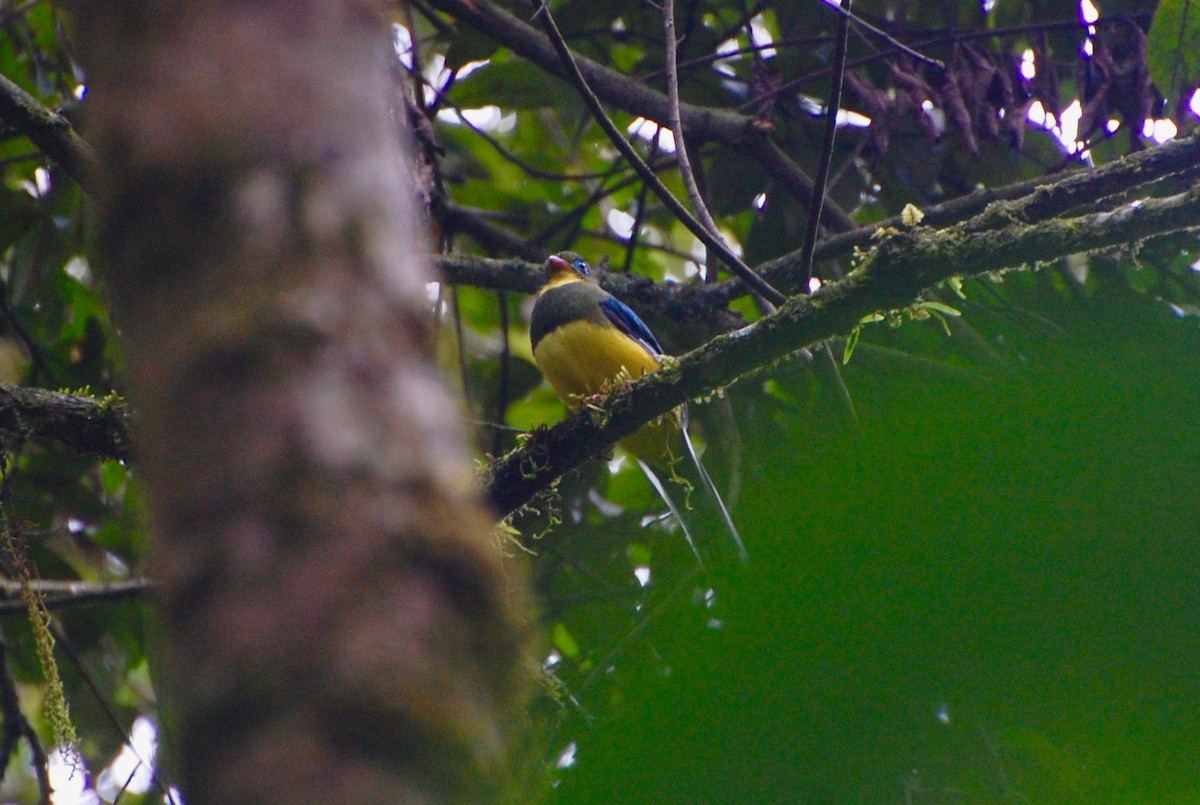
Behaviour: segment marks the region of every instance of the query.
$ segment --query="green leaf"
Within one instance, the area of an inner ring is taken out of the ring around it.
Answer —
[[[450,45],[445,54],[445,64],[447,68],[456,69],[470,62],[484,60],[492,56],[500,46],[495,39],[468,26],[464,25],[457,28]]]
[[[853,355],[854,351],[861,336],[862,326],[855,328],[846,339],[842,361],[842,365],[848,365]]]
[[[554,625],[552,632],[552,640],[553,644],[565,657],[573,659],[578,656],[580,652],[580,648],[577,642],[564,623],[560,622]]]
[[[1162,0],[1155,14],[1148,35],[1147,61],[1153,82],[1168,100],[1168,103],[1174,103],[1185,89],[1200,80],[1200,3],[1196,0]]]
[[[751,158],[745,150],[721,147],[711,161],[709,169],[709,181],[712,211],[716,215],[732,215],[751,208],[754,198],[770,186],[770,178],[759,162]]]
[[[115,496],[124,488],[128,475],[126,467],[121,462],[111,459],[103,461],[100,466],[100,477],[103,490],[108,496]]]
[[[494,62],[475,71],[451,90],[450,98],[464,109],[496,104],[505,109],[531,109],[552,106],[563,102],[570,91],[564,83],[556,79],[548,78],[546,74],[530,62],[522,60]]]
[[[955,277],[957,276],[948,278],[945,282],[945,285],[951,289],[960,299],[966,300],[967,298],[963,289],[963,281],[961,277]]]
[[[527,397],[513,402],[508,411],[508,424],[512,427],[527,430],[559,420],[565,415],[565,408],[557,396],[547,384],[533,389]]]
[[[658,496],[641,470],[634,461],[626,459],[619,471],[610,475],[604,487],[604,495],[606,499],[631,511],[649,511],[660,505]]]
[[[930,300],[922,302],[920,306],[932,312],[936,312],[946,316],[957,317],[961,317],[961,312],[955,308],[940,302]]]
[[[636,566],[641,565],[649,565],[653,558],[653,553],[650,547],[643,543],[634,542],[628,546],[628,555],[631,563]]]

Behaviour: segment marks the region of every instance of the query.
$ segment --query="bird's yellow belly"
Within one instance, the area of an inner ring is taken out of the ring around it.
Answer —
[[[545,377],[571,411],[580,410],[585,397],[609,391],[624,380],[636,380],[660,368],[659,361],[638,343],[616,329],[586,321],[577,321],[561,327],[543,337],[534,349],[534,356]],[[649,424],[620,442],[621,447],[637,457],[661,465],[666,454],[679,455],[676,416],[669,416]]]
[[[546,335],[538,344],[534,351],[535,360],[552,386],[572,411],[580,409],[584,397],[607,391],[624,379],[636,380],[659,368],[659,362],[641,346],[616,329],[585,321],[578,321],[561,327]]]

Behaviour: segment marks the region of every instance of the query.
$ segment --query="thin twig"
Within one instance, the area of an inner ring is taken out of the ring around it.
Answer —
[[[959,42],[1019,35],[1023,33],[1079,28],[1080,24],[1078,20],[1042,23],[978,31],[956,31],[935,35],[916,43],[912,47],[925,48],[950,42]],[[741,110],[753,109],[777,96],[824,78],[832,74],[832,67],[817,70],[790,80],[738,105]],[[848,61],[846,69],[855,69],[895,55],[901,51],[894,47]],[[1149,14],[1132,14],[1101,18],[1096,24],[1109,24],[1126,21],[1147,19]]]
[[[413,89],[413,95],[417,108],[424,114],[427,105],[424,95],[424,83],[422,69],[422,60],[420,55],[419,42],[411,5],[407,3],[402,3],[401,7],[404,18],[404,24],[407,30],[410,42],[409,53],[412,67],[408,70]]]
[[[832,66],[834,70],[826,106],[826,122],[818,167],[814,180],[814,186],[809,209],[801,255],[800,277],[802,285],[806,288],[811,277],[814,252],[826,187],[836,139],[837,121],[845,69],[850,16],[844,14],[839,19],[835,50]],[[843,0],[844,6],[841,10],[849,12],[852,0]],[[816,0],[826,5],[823,0]]]
[[[462,422],[468,425],[475,427],[494,430],[499,430],[510,433],[517,434],[527,433],[527,429],[494,422],[467,417],[463,417]]]
[[[33,769],[38,785],[40,805],[50,805],[52,792],[48,771],[48,758],[37,734],[21,709],[16,684],[7,659],[8,646],[4,636],[0,631],[0,714],[3,718],[3,732],[0,744],[0,783],[4,778],[4,772],[19,740],[23,737],[29,745]]]
[[[541,18],[543,26],[569,77],[598,123],[625,158],[629,161],[673,215],[725,263],[746,284],[765,297],[782,302],[787,298],[755,274],[718,238],[714,238],[682,205],[649,168],[608,117],[595,94],[591,91],[574,60],[544,0],[532,0],[536,14]]]
[[[473,124],[464,114],[462,108],[446,97],[443,103],[455,112],[464,125],[488,144],[505,160],[518,167],[532,177],[546,181],[565,182],[592,180],[606,178],[612,175],[614,171],[612,167],[602,171],[573,174],[559,173],[543,170],[522,159],[487,132]],[[621,167],[618,172],[631,171],[630,167]]]
[[[792,37],[761,44],[750,43],[750,45],[724,51],[718,51],[677,63],[677,71],[681,74],[694,68],[708,65],[714,62],[733,58],[737,56],[762,52],[768,50],[778,50],[790,47],[806,46],[811,47],[832,40],[832,36],[826,35],[817,36]],[[641,75],[641,81],[649,81],[665,74],[665,68],[660,68]]]
[[[646,211],[646,202],[650,187],[643,182],[638,192],[631,232],[626,245],[622,271],[626,273],[631,272],[634,254],[640,240],[640,232]],[[657,157],[659,147],[659,135],[662,127],[656,124],[655,131],[651,141],[648,163],[652,165]]]
[[[588,212],[601,200],[624,188],[637,183],[640,178],[636,173],[621,180],[611,186],[606,186],[604,182],[628,168],[621,165],[622,160],[616,160],[608,172],[600,177],[600,184],[591,193],[588,198],[571,210],[555,219],[540,231],[529,237],[529,241],[533,244],[544,247],[549,239],[565,228],[577,229]],[[573,235],[568,233],[567,241],[573,240]]]
[[[814,182],[774,140],[766,139],[756,150],[756,158],[801,205],[809,205],[813,196]],[[859,226],[841,208],[830,200],[825,200],[822,206],[821,222],[832,230],[842,232],[854,231]]]
[[[826,106],[826,122],[817,172],[814,177],[813,197],[809,209],[801,255],[800,277],[803,290],[807,290],[812,273],[814,251],[832,158],[836,141],[837,119],[844,76],[852,0],[841,0],[845,4],[837,9],[845,12],[839,19],[833,64],[834,71]],[[830,344],[826,340],[813,354],[812,370],[822,383],[839,401],[846,421],[854,432],[860,432],[860,424],[851,395],[842,375],[838,361],[834,358]]]
[[[693,261],[696,257],[692,252],[662,244],[644,243],[639,246],[643,250],[670,256],[685,261]],[[625,245],[629,243],[627,239],[610,231],[604,230],[581,229],[577,234],[581,237],[585,237],[604,242]]]
[[[681,177],[697,218],[713,238],[724,242],[720,232],[700,192],[690,160],[680,113],[679,82],[677,68],[677,45],[674,16],[674,0],[663,0],[664,33],[669,125],[675,139],[675,151],[678,159]],[[704,279],[708,279],[709,265],[706,259]]]
[[[23,347],[31,362],[31,375],[36,378],[41,374],[47,383],[54,385],[56,380],[55,374],[48,365],[44,352],[39,344],[35,341],[26,328],[20,318],[12,308],[8,300],[9,284],[0,278],[0,313],[7,322]]]
[[[73,580],[47,580],[35,579],[28,582],[29,587],[44,598],[45,605],[50,609],[144,597],[153,591],[154,585],[150,580],[141,578],[118,581],[97,583]],[[19,598],[22,592],[22,582],[10,579],[0,579],[0,595],[14,600],[0,601],[0,614],[26,611],[24,604]]]
[[[145,760],[134,745],[128,732],[121,724],[112,708],[62,630],[57,624],[51,624],[51,630],[56,643],[72,665],[96,701],[109,724],[121,738],[124,745],[132,754],[136,760],[146,766],[153,784],[159,791],[168,805],[176,805],[175,799],[167,785],[162,781],[153,765]]]
[[[894,49],[907,55],[940,71],[945,69],[945,64],[939,60],[924,55],[896,39],[885,31],[852,12],[850,0],[845,0],[844,4],[840,6],[824,0],[815,0],[823,6],[833,11],[841,16],[841,22],[851,21],[857,26],[865,29],[888,43]],[[844,37],[840,23],[837,38],[838,42]]]

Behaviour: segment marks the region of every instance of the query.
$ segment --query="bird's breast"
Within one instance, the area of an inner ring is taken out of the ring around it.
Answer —
[[[609,390],[624,378],[635,380],[660,368],[659,361],[637,342],[629,338],[610,324],[580,319],[559,326],[543,335],[534,346],[534,357],[550,384],[573,411],[579,409],[583,397]]]

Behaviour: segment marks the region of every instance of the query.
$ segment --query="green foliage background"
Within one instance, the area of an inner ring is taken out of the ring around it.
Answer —
[[[710,625],[711,612],[685,602],[652,611],[638,642],[617,662],[606,704],[590,727],[575,719],[576,765],[563,773],[559,801],[800,802],[1191,802],[1197,798],[1194,761],[1200,717],[1195,708],[1199,610],[1192,578],[1200,553],[1195,475],[1200,458],[1191,415],[1200,399],[1200,338],[1195,326],[1125,288],[1107,287],[1088,299],[1064,300],[1046,274],[1013,277],[1001,290],[1018,294],[1000,322],[991,311],[965,317],[998,341],[1015,373],[1002,379],[864,350],[848,374],[864,426],[863,438],[832,438],[798,405],[781,403],[748,419],[773,437],[746,441],[748,477],[737,512],[754,557],[750,568],[726,581],[719,629]]]
[[[588,467],[563,481],[554,524],[533,557],[551,648],[547,665],[560,687],[542,703],[555,797],[560,802],[1067,803],[1200,801],[1196,762],[1200,717],[1195,708],[1200,600],[1189,579],[1200,558],[1199,450],[1192,422],[1199,399],[1196,240],[1189,235],[964,283],[965,300],[946,289],[936,297],[963,316],[867,325],[844,373],[862,428],[854,434],[833,396],[795,363],[734,388],[699,414],[721,482],[737,488],[735,514],[753,557],[744,571],[719,563],[700,574],[677,529],[644,519],[662,508],[635,468]],[[505,225],[545,251],[570,247],[620,268],[626,256],[604,225],[608,208],[636,213],[640,187],[619,185],[595,204],[598,182],[510,181],[519,168],[462,126],[438,130],[457,162],[446,160],[454,200],[508,216]],[[1044,175],[1064,158],[1051,134],[1027,129],[1021,150],[986,138],[976,159],[954,135],[933,143],[912,121],[892,131],[887,153],[835,186],[834,198],[864,223],[970,189]],[[603,172],[612,157],[567,89],[462,25],[447,50],[450,65],[491,56],[492,62],[454,84],[448,98],[466,107],[493,104],[514,117],[498,139],[517,156],[546,171]],[[710,142],[704,160],[713,207],[753,264],[798,248],[804,216],[749,154]],[[657,10],[590,1],[554,5],[556,17],[579,52],[637,76],[662,67]],[[489,419],[529,428],[562,409],[529,368],[519,331],[513,338],[515,402]],[[1075,3],[1000,4],[986,21],[960,3],[964,28],[1076,20]],[[832,22],[800,4],[768,4],[776,38],[829,32]],[[776,139],[804,166],[813,163],[817,140],[798,114],[775,108]],[[686,101],[732,106],[742,98],[710,72],[685,80]],[[643,216],[649,242],[688,253],[691,240],[652,203]],[[494,293],[460,290],[460,309],[469,329],[493,334]],[[828,45],[780,49],[777,64],[787,77],[826,65]],[[632,268],[654,278],[679,275],[680,255],[639,247]],[[941,5],[916,3],[903,8],[905,25],[938,30],[950,24]],[[1079,52],[1080,28],[1047,27],[1048,51],[1063,64]],[[683,329],[660,317],[651,323],[678,352],[703,339],[703,321]],[[1097,164],[1119,156],[1129,146],[1121,131],[1091,143]],[[727,3],[688,7],[718,30],[737,14]],[[496,383],[480,358],[465,375],[478,400]],[[1102,4],[1102,14],[1150,15],[1151,4]],[[1057,69],[1063,105],[1082,90],[1069,70]],[[722,540],[719,523],[698,503],[708,539]],[[855,9],[877,20],[893,5],[861,2]],[[863,135],[844,129],[837,166]],[[1018,55],[1035,35],[991,45]],[[692,37],[681,59],[716,45]],[[758,212],[751,201],[764,190],[772,201]],[[618,16],[628,36],[605,35]],[[863,72],[885,84],[886,72],[874,65]],[[528,533],[547,527],[535,518],[521,524]],[[620,126],[633,116],[608,106]]]
[[[534,774],[560,802],[1200,802],[1200,585],[1200,441],[1195,437],[1200,398],[1200,257],[1195,236],[1179,236],[964,284],[962,300],[947,288],[937,297],[963,316],[866,325],[845,374],[862,432],[849,428],[839,404],[798,361],[736,386],[696,414],[709,445],[707,460],[730,497],[753,560],[744,570],[716,560],[703,574],[671,522],[636,469],[592,464],[563,479],[558,495],[515,523],[536,540],[530,561],[546,633],[546,691],[535,704]],[[634,216],[645,198],[568,87],[470,27],[433,13],[439,26],[416,14],[420,62],[433,86],[446,86],[436,67],[491,61],[425,99],[443,110],[494,105],[506,123],[490,131],[507,156],[467,126],[442,120],[435,128],[444,201],[469,211],[538,252],[572,248],[621,269],[627,246],[605,223],[614,209]],[[64,389],[120,390],[118,337],[108,317],[102,271],[87,262],[90,209],[80,190],[13,131],[0,130],[0,265],[7,308],[0,344],[12,356],[5,380]],[[98,580],[140,575],[148,566],[136,469],[33,442],[6,446],[14,463],[5,513],[24,532],[41,577]],[[466,287],[443,293],[445,363],[465,389],[481,455],[511,448],[518,430],[554,421],[565,413],[532,364],[520,295]],[[890,132],[888,151],[850,166],[832,196],[864,223],[970,190],[1045,175],[1065,159],[1054,136],[1030,129],[1021,148],[993,139],[974,157],[953,134],[932,142],[911,119]],[[148,604],[124,601],[58,612],[77,664],[60,660],[85,759],[96,772],[120,749],[106,707],[124,730],[139,715],[161,716],[153,689]],[[752,264],[798,248],[805,213],[755,160],[725,143],[702,147],[714,212]],[[1069,23],[1046,29],[1064,100],[1078,93],[1073,68],[1081,38],[1075,2],[999,3],[989,16],[976,4],[871,2],[855,8],[913,31]],[[575,49],[659,87],[661,19],[652,4],[572,0],[552,6]],[[79,81],[64,17],[44,2],[6,20],[0,39],[0,71],[52,107],[75,114]],[[764,4],[764,22],[776,39],[813,39],[779,51],[775,67],[787,78],[826,67],[834,15],[792,1]],[[651,199],[630,268],[655,280],[683,278],[693,239]],[[738,4],[691,3],[682,59],[705,53],[729,36],[747,45]],[[22,614],[7,613],[2,625],[25,708],[49,742],[38,713],[41,677]],[[702,68],[685,77],[685,100],[729,108],[744,101],[751,62],[733,60],[733,78]],[[815,163],[816,129],[794,103],[770,113],[780,146],[806,168]],[[712,334],[703,320],[682,325],[644,310],[671,350],[681,352]],[[448,242],[458,251],[509,256],[493,239],[467,236],[442,222]],[[843,130],[835,165],[872,150],[861,131]],[[1099,164],[1128,149],[1127,126],[1091,148]],[[13,759],[3,796],[30,800],[30,777]],[[1153,3],[1100,4],[1147,27]],[[725,538],[700,499],[694,518],[709,540]],[[994,48],[1018,54],[1035,39],[1027,32]],[[31,193],[39,167],[49,179],[49,192]],[[887,80],[878,63],[862,70],[871,81]],[[527,167],[584,178],[532,177]],[[754,319],[755,307],[742,299],[734,307]],[[611,109],[622,128],[636,116]],[[661,175],[682,196],[675,171]],[[501,4],[528,18],[527,5]]]

